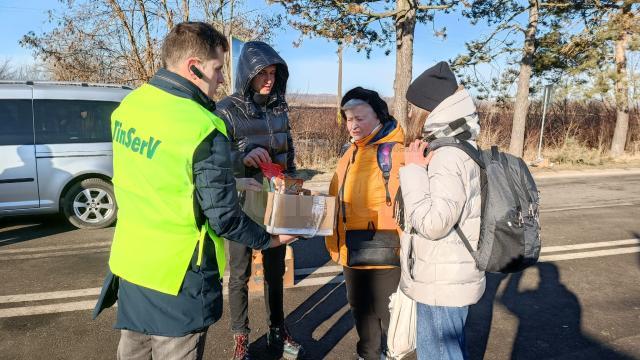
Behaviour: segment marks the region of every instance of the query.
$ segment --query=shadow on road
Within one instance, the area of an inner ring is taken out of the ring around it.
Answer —
[[[534,360],[549,359],[611,359],[630,360],[634,357],[613,350],[584,334],[582,328],[582,310],[577,296],[569,290],[561,283],[557,266],[551,263],[539,263],[526,271],[537,268],[539,276],[538,286],[534,289],[519,290],[523,273],[512,274],[509,278],[505,275],[488,274],[487,291],[481,301],[471,308],[467,327],[471,359],[482,359],[486,350],[492,320],[493,304],[500,303],[518,319],[518,327],[511,353],[511,359],[530,359]],[[508,282],[502,295],[496,295],[498,287],[503,280]]]
[[[47,216],[23,216],[3,218],[0,219],[0,247],[23,242],[39,238],[67,232],[76,229],[59,216],[55,215],[49,215]]]
[[[303,303],[287,316],[286,323],[293,337],[302,344],[305,350],[304,359],[324,359],[353,327],[354,323],[347,302],[345,286],[343,282],[334,284],[326,284],[315,292]],[[280,359],[278,355],[267,354],[266,347],[266,336],[262,336],[250,345],[250,352],[258,359]]]
[[[291,244],[295,257],[295,266],[297,269],[308,268],[318,268],[327,265],[331,259],[326,249],[325,244],[324,237],[315,237],[310,239],[300,239]],[[298,274],[295,279],[296,284],[312,274]],[[332,261],[329,265],[335,265]]]
[[[494,312],[494,301],[501,282],[508,276],[503,274],[486,273],[486,289],[480,301],[476,304],[470,307],[465,329],[466,333],[467,344],[469,355],[471,359],[483,359],[486,351]]]

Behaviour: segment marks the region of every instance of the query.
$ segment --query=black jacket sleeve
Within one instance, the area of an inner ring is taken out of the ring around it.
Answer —
[[[247,216],[240,208],[230,156],[230,144],[228,139],[218,131],[215,132],[199,146],[194,157],[194,178],[197,200],[202,212],[208,220],[211,227],[216,234],[229,240],[234,241],[255,249],[264,249],[270,246],[270,235],[262,228]]]

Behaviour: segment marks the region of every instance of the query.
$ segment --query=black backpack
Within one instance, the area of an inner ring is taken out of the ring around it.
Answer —
[[[539,194],[531,173],[522,159],[499,151],[495,145],[489,150],[477,149],[466,141],[449,137],[432,140],[427,148],[432,151],[445,146],[455,147],[463,151],[479,165],[481,174],[481,225],[478,249],[474,250],[457,223],[454,228],[475,260],[479,270],[490,272],[509,273],[518,272],[538,262],[541,245],[539,211]]]

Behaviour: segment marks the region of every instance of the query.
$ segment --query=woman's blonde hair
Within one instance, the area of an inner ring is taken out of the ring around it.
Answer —
[[[407,122],[405,132],[405,145],[409,144],[417,139],[422,139],[423,126],[430,112],[419,107],[409,102],[409,113],[407,118]]]
[[[421,108],[409,102],[408,104],[409,112],[405,132],[405,146],[416,140],[423,138],[423,128],[427,118],[431,112]],[[464,90],[464,86],[460,84],[454,93]]]

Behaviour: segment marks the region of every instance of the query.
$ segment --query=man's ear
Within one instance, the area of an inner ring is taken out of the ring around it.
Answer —
[[[186,59],[183,63],[184,68],[181,70],[187,75],[188,79],[194,81],[197,79],[202,79],[204,75],[202,72],[201,65],[199,59],[191,57]]]

